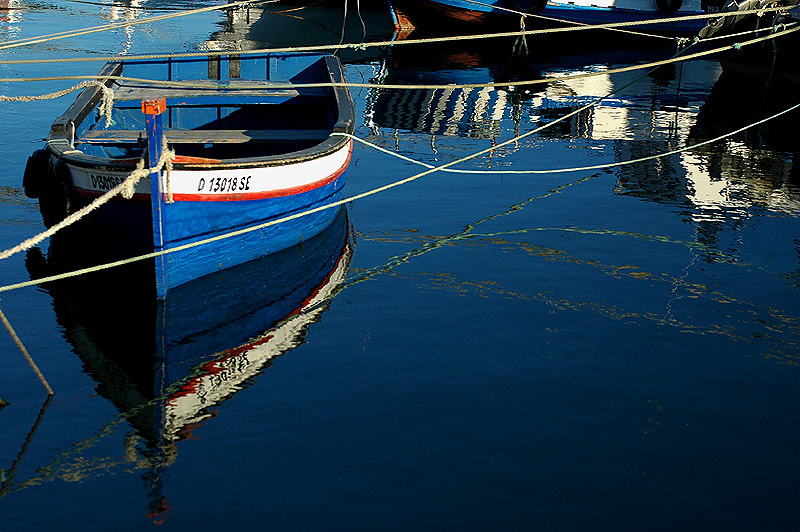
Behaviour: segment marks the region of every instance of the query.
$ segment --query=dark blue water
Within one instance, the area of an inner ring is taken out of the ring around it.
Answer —
[[[458,167],[495,173],[436,173],[349,205],[328,232],[306,245],[186,287],[161,308],[148,295],[148,265],[0,294],[0,306],[57,394],[50,400],[5,330],[1,333],[0,424],[0,530],[274,529],[289,530],[793,530],[800,528],[800,198],[797,113],[715,143],[636,165],[543,174],[511,173],[622,162],[711,139],[795,104],[796,93],[726,72],[714,56],[643,76],[641,71],[528,86],[516,81],[615,68],[672,56],[674,45],[529,40],[530,58],[514,63],[510,43],[396,48],[343,53],[350,82],[422,83],[509,82],[507,90],[352,90],[361,122],[356,135],[392,151],[432,165],[446,163],[528,132],[613,91],[603,104]],[[342,10],[317,6],[279,15],[212,13],[0,51],[1,60],[338,43]],[[5,249],[44,229],[36,201],[25,197],[20,183],[27,158],[72,99],[70,95],[51,102],[0,102],[4,156],[0,171],[0,248]],[[140,2],[139,8],[71,2],[36,4],[11,0],[0,7],[0,42],[210,5]],[[93,260],[92,234],[61,236],[3,261],[0,284],[12,284]],[[424,168],[356,143],[345,194],[354,195],[417,173]],[[94,74],[101,63],[0,64],[0,78]],[[69,87],[73,81],[0,84],[0,95],[33,95]],[[375,6],[364,14],[368,40],[392,38],[388,17]],[[350,5],[347,40],[360,41],[363,30]]]

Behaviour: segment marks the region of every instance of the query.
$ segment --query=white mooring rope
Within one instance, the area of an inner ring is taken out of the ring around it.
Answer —
[[[438,171],[452,171],[464,173],[487,173],[487,171],[473,171],[454,169],[450,167],[491,152],[541,131],[596,105],[616,92],[637,82],[645,77],[647,73],[588,104],[530,131],[488,148],[436,167],[402,156],[406,160],[424,166],[429,169],[415,175],[342,200],[251,227],[173,248],[59,275],[0,287],[0,292],[6,291],[110,268],[175,252],[251,232],[348,203],[397,187]],[[11,249],[0,253],[0,260],[39,243],[64,227],[68,226],[120,193],[132,194],[134,184],[140,179],[167,166],[167,172],[171,168],[170,163],[175,154],[165,146],[157,167],[145,170],[141,160],[137,168],[125,181],[90,204],[49,229]],[[799,104],[769,117],[711,140],[664,153],[629,161],[573,168],[542,170],[507,170],[499,173],[540,174],[598,169],[637,163],[682,152],[692,148],[720,140],[792,111],[800,106]],[[669,59],[643,65],[614,69],[614,73],[658,66],[736,47],[729,46],[706,52],[681,57],[681,52]],[[434,86],[438,88],[448,88],[482,86],[504,86],[509,84],[463,84],[465,85]],[[346,84],[307,84],[303,86],[355,86],[386,87],[372,84]],[[769,36],[752,40],[742,44],[753,44],[773,37]],[[534,82],[516,81],[514,85],[526,85]],[[800,29],[796,27],[780,33],[791,33]],[[352,135],[351,140],[369,143]],[[372,143],[374,148],[394,154]],[[349,136],[340,132],[331,135]],[[552,78],[537,81],[551,82]],[[168,201],[172,190],[167,190]],[[416,86],[399,86],[404,89]],[[572,77],[567,76],[557,79],[568,79]],[[108,79],[118,79],[109,75]],[[612,73],[606,70],[603,74]]]
[[[540,127],[512,138],[496,145],[439,166],[433,167],[414,175],[338,201],[254,226],[181,246],[70,272],[4,286],[0,286],[0,292],[4,292],[54,281],[103,270],[184,250],[258,230],[359,200],[408,183],[438,171],[446,171],[450,167],[470,160],[525,138],[583,111],[595,105],[612,94],[598,98],[599,99]],[[625,165],[663,157],[722,140],[800,108],[800,102],[782,111],[748,125],[706,141],[682,148],[632,161],[623,161],[588,167],[583,169],[606,168]],[[579,168],[532,171],[528,173],[554,173],[564,171],[577,171]],[[332,135],[348,136],[346,134],[334,133]]]
[[[800,24],[769,35],[755,38],[745,41],[689,54],[684,53],[689,47],[683,49],[680,53],[666,59],[611,69],[563,76],[538,79],[500,82],[453,84],[383,84],[346,82],[338,83],[300,83],[292,84],[270,83],[252,84],[244,83],[225,89],[232,90],[253,88],[272,89],[337,87],[406,90],[474,88],[504,88],[510,85],[519,86],[537,85],[558,80],[570,80],[642,70],[704,57],[731,50],[736,50],[765,41],[783,37],[800,30]],[[111,80],[122,82],[144,83],[156,86],[160,85],[191,88],[201,87],[197,83],[189,82],[157,80],[117,76],[101,76],[93,75],[92,80]],[[86,79],[87,76],[50,76],[48,77],[22,78],[0,78],[0,82],[64,81]],[[185,54],[178,54],[171,57],[181,57]],[[152,56],[157,58],[170,56]],[[691,46],[702,41],[695,41]]]

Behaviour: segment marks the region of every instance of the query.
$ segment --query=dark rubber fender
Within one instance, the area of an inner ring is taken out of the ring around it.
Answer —
[[[666,14],[671,14],[677,11],[681,8],[682,4],[682,0],[656,0],[656,4],[660,12]]]
[[[547,0],[509,0],[509,7],[514,10],[523,12],[527,14],[537,14],[543,10],[547,4]]]
[[[50,153],[43,149],[38,149],[31,154],[27,161],[23,177],[23,187],[25,195],[30,198],[36,198],[40,197],[41,192],[46,185],[47,187],[48,175],[50,171]]]
[[[40,210],[45,226],[49,228],[64,219],[70,212],[70,203],[68,189],[70,181],[69,167],[62,161],[58,161],[49,177],[50,178],[40,191],[39,200]]]

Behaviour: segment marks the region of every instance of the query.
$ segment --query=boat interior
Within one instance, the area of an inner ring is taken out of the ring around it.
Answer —
[[[77,110],[75,147],[88,155],[112,158],[139,158],[148,144],[141,100],[165,98],[167,107],[162,117],[165,136],[178,155],[216,160],[266,157],[308,149],[327,139],[339,118],[338,91],[330,87],[304,87],[297,84],[333,82],[338,73],[332,71],[331,59],[319,54],[298,55],[267,54],[241,57],[236,55],[171,59],[167,61],[134,61],[108,64],[101,74],[115,77],[110,87],[115,92],[110,122],[100,111],[101,92],[99,88],[82,103],[83,108]]]

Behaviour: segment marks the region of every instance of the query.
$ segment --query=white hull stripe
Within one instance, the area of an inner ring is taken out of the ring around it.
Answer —
[[[335,152],[315,159],[283,165],[265,167],[209,170],[173,170],[169,179],[174,201],[216,201],[249,200],[292,195],[321,187],[331,182],[343,173],[349,163],[352,151],[352,140]],[[125,172],[100,171],[70,165],[74,193],[85,196],[98,196],[117,186],[129,175]],[[145,200],[150,198],[150,181],[144,178],[136,185],[134,199]],[[166,190],[166,172],[161,172],[162,190]]]

